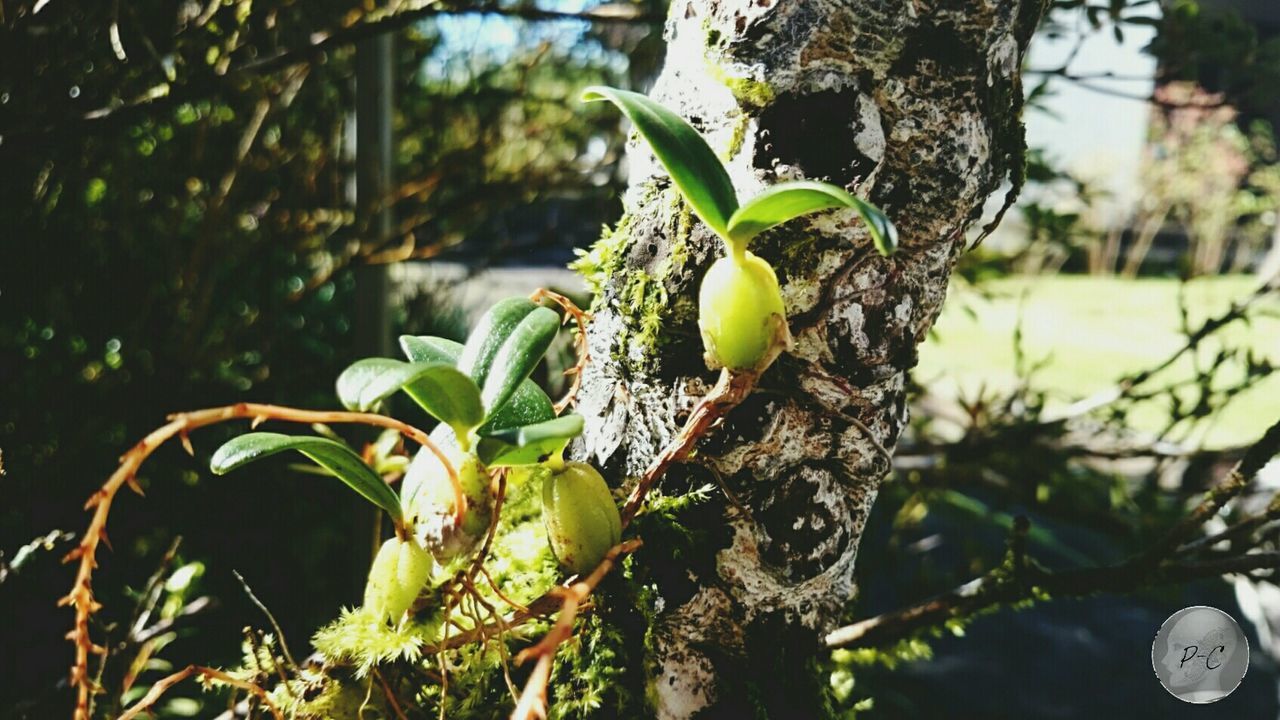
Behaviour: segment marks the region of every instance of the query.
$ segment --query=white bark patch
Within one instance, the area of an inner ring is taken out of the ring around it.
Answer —
[[[858,125],[860,129],[854,137],[854,141],[860,152],[864,155],[878,163],[885,157],[885,137],[879,109],[871,96],[864,94],[858,94]]]
[[[988,56],[989,74],[987,80],[988,86],[994,85],[997,79],[1005,79],[1011,77],[1017,68],[1020,57],[1020,50],[1016,39],[1012,33],[1005,33],[994,43]]]

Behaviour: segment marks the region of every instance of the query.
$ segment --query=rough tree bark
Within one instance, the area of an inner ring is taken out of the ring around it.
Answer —
[[[881,448],[892,449],[906,422],[903,381],[946,293],[949,274],[989,196],[1008,180],[1017,188],[1022,162],[1020,60],[1042,12],[1043,0],[676,0],[667,25],[668,58],[652,94],[692,122],[726,158],[738,193],[748,195],[783,179],[814,178],[840,183],[883,208],[901,229],[901,250],[888,260],[877,255],[851,210],[795,223],[757,239],[752,250],[773,262],[782,281],[796,346],[766,373],[759,388],[702,446],[695,460],[661,481],[671,493],[718,476],[735,502],[722,502],[723,544],[707,548],[707,563],[691,562],[688,577],[659,588],[664,603],[647,641],[648,696],[662,718],[715,717],[765,705],[805,714],[806,693],[792,687],[778,660],[816,651],[819,633],[837,623],[854,594],[854,564],[864,521],[891,462]],[[589,340],[593,359],[579,406],[589,428],[578,450],[619,476],[636,476],[678,429],[688,410],[716,378],[703,367],[695,321],[697,280],[722,249],[710,231],[690,216],[645,146],[632,141],[627,216],[596,247],[598,294]]]

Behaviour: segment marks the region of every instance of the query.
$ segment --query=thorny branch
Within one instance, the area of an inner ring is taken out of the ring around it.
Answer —
[[[544,299],[549,299],[561,306],[565,312],[565,323],[571,318],[576,322],[578,331],[575,337],[574,342],[577,359],[575,365],[563,374],[573,376],[572,382],[564,397],[553,405],[557,415],[576,403],[576,397],[581,387],[582,375],[590,359],[589,349],[587,341],[587,326],[591,319],[590,313],[582,310],[571,300],[565,296],[544,288],[539,288],[530,295],[530,301],[539,302]]]
[[[831,632],[823,639],[828,648],[882,646],[917,630],[1000,605],[1033,597],[1038,593],[1062,596],[1084,596],[1101,592],[1124,593],[1150,586],[1263,569],[1280,570],[1280,552],[1258,551],[1252,546],[1240,548],[1227,555],[1217,554],[1195,560],[1197,554],[1216,545],[1222,538],[1247,536],[1274,514],[1280,517],[1280,507],[1274,499],[1261,517],[1247,519],[1206,540],[1182,544],[1229,502],[1241,494],[1250,479],[1280,451],[1280,420],[1247,451],[1243,459],[1184,516],[1158,540],[1123,563],[1064,571],[1050,571],[1022,559],[1018,538],[1027,531],[1025,521],[1016,526],[1010,553],[1010,562],[947,593],[908,607],[854,623]]]
[[[193,452],[187,435],[191,430],[234,419],[252,419],[255,426],[266,419],[306,423],[359,423],[394,429],[432,451],[447,469],[452,484],[459,516],[465,511],[465,499],[455,469],[447,457],[422,430],[389,417],[367,413],[304,410],[264,404],[240,403],[235,405],[176,414],[170,417],[167,424],[153,431],[121,457],[119,467],[85,504],[85,510],[93,510],[93,516],[77,547],[64,557],[64,562],[80,561],[72,590],[58,602],[59,606],[72,605],[75,611],[75,624],[66,637],[76,645],[75,661],[71,669],[70,682],[77,692],[74,720],[89,720],[89,698],[96,688],[88,673],[89,654],[106,654],[106,649],[92,640],[89,627],[90,617],[103,607],[94,598],[92,590],[92,574],[97,565],[96,555],[99,545],[107,540],[106,525],[112,504],[118,491],[126,485],[140,495],[144,494],[136,478],[140,466],[160,445],[177,436],[188,451]],[[202,670],[192,667],[184,677]]]

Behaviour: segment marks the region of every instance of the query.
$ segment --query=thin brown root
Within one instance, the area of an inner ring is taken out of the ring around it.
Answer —
[[[654,484],[672,464],[684,461],[713,425],[746,398],[755,386],[759,376],[756,372],[736,371],[722,369],[720,377],[713,389],[697,403],[680,432],[662,452],[655,457],[628,498],[621,512],[622,525],[625,529],[642,507],[648,493]]]
[[[104,650],[93,642],[90,633],[90,616],[101,608],[92,592],[92,575],[97,566],[96,554],[100,544],[105,544],[107,522],[112,504],[121,487],[127,486],[142,494],[135,477],[142,463],[160,446],[172,438],[185,436],[191,430],[235,419],[252,419],[258,422],[266,419],[304,423],[358,423],[393,429],[432,451],[447,469],[453,488],[459,523],[465,510],[465,499],[455,468],[424,431],[392,418],[376,414],[332,411],[312,411],[257,403],[240,403],[233,405],[170,415],[166,424],[151,432],[121,457],[119,467],[85,503],[85,508],[93,511],[89,525],[77,546],[64,557],[64,562],[79,561],[78,570],[71,591],[58,601],[60,606],[71,605],[75,611],[75,622],[67,637],[76,645],[75,660],[70,673],[70,683],[77,693],[74,720],[89,720],[90,696],[96,689],[88,671],[88,659],[91,654],[101,654]]]
[[[379,670],[375,667],[373,671],[374,676],[376,677],[382,688],[389,705],[399,720],[408,720],[400,704],[396,698],[390,687]]]
[[[566,321],[571,317],[576,323],[579,329],[574,341],[577,359],[574,366],[563,373],[567,376],[572,376],[573,380],[564,397],[554,404],[555,412],[559,414],[569,407],[576,405],[576,398],[581,386],[583,374],[590,358],[587,340],[587,326],[591,318],[590,313],[581,309],[569,298],[544,288],[540,288],[531,293],[530,300],[536,303],[546,298],[560,305],[566,311]]]
[[[216,680],[231,686],[243,689],[259,697],[276,720],[284,720],[284,717],[270,698],[267,692],[254,683],[238,679],[222,671],[204,666],[191,665],[156,682],[140,700],[121,714],[117,720],[129,720],[148,710],[173,686],[194,675],[198,675],[205,679]]]
[[[511,716],[511,720],[545,719],[547,691],[552,660],[559,645],[570,637],[579,607],[614,566],[618,558],[623,554],[632,552],[643,544],[640,539],[632,539],[612,547],[598,565],[587,577],[568,586],[555,589],[562,599],[561,611],[555,623],[540,642],[521,651],[516,658],[516,663],[520,664],[534,657],[538,657],[538,663],[526,684],[520,698]]]

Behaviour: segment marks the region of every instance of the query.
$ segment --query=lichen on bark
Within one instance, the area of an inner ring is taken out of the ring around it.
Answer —
[[[742,198],[781,180],[811,178],[839,183],[883,208],[900,228],[901,250],[890,259],[877,255],[853,211],[832,212],[764,234],[752,248],[775,265],[782,284],[796,345],[765,374],[758,390],[703,443],[694,461],[663,478],[663,491],[678,494],[718,478],[724,489],[702,521],[720,526],[681,573],[656,572],[655,602],[645,641],[647,697],[663,719],[726,713],[802,716],[818,710],[812,684],[794,684],[816,651],[819,633],[836,623],[854,594],[854,563],[866,515],[891,464],[880,448],[892,449],[906,422],[905,378],[945,296],[948,277],[988,196],[1021,173],[1020,61],[1042,10],[1042,0],[957,0],[928,4],[898,0],[676,0],[666,27],[669,58],[652,94],[693,123],[715,148],[727,148],[726,165]],[[593,362],[586,373],[579,409],[589,421],[575,452],[598,463],[614,478],[634,477],[677,432],[686,414],[715,380],[703,365],[692,304],[702,272],[722,252],[718,238],[670,198],[667,176],[642,144],[632,144],[625,236],[611,236],[609,272],[600,275],[589,341]]]

